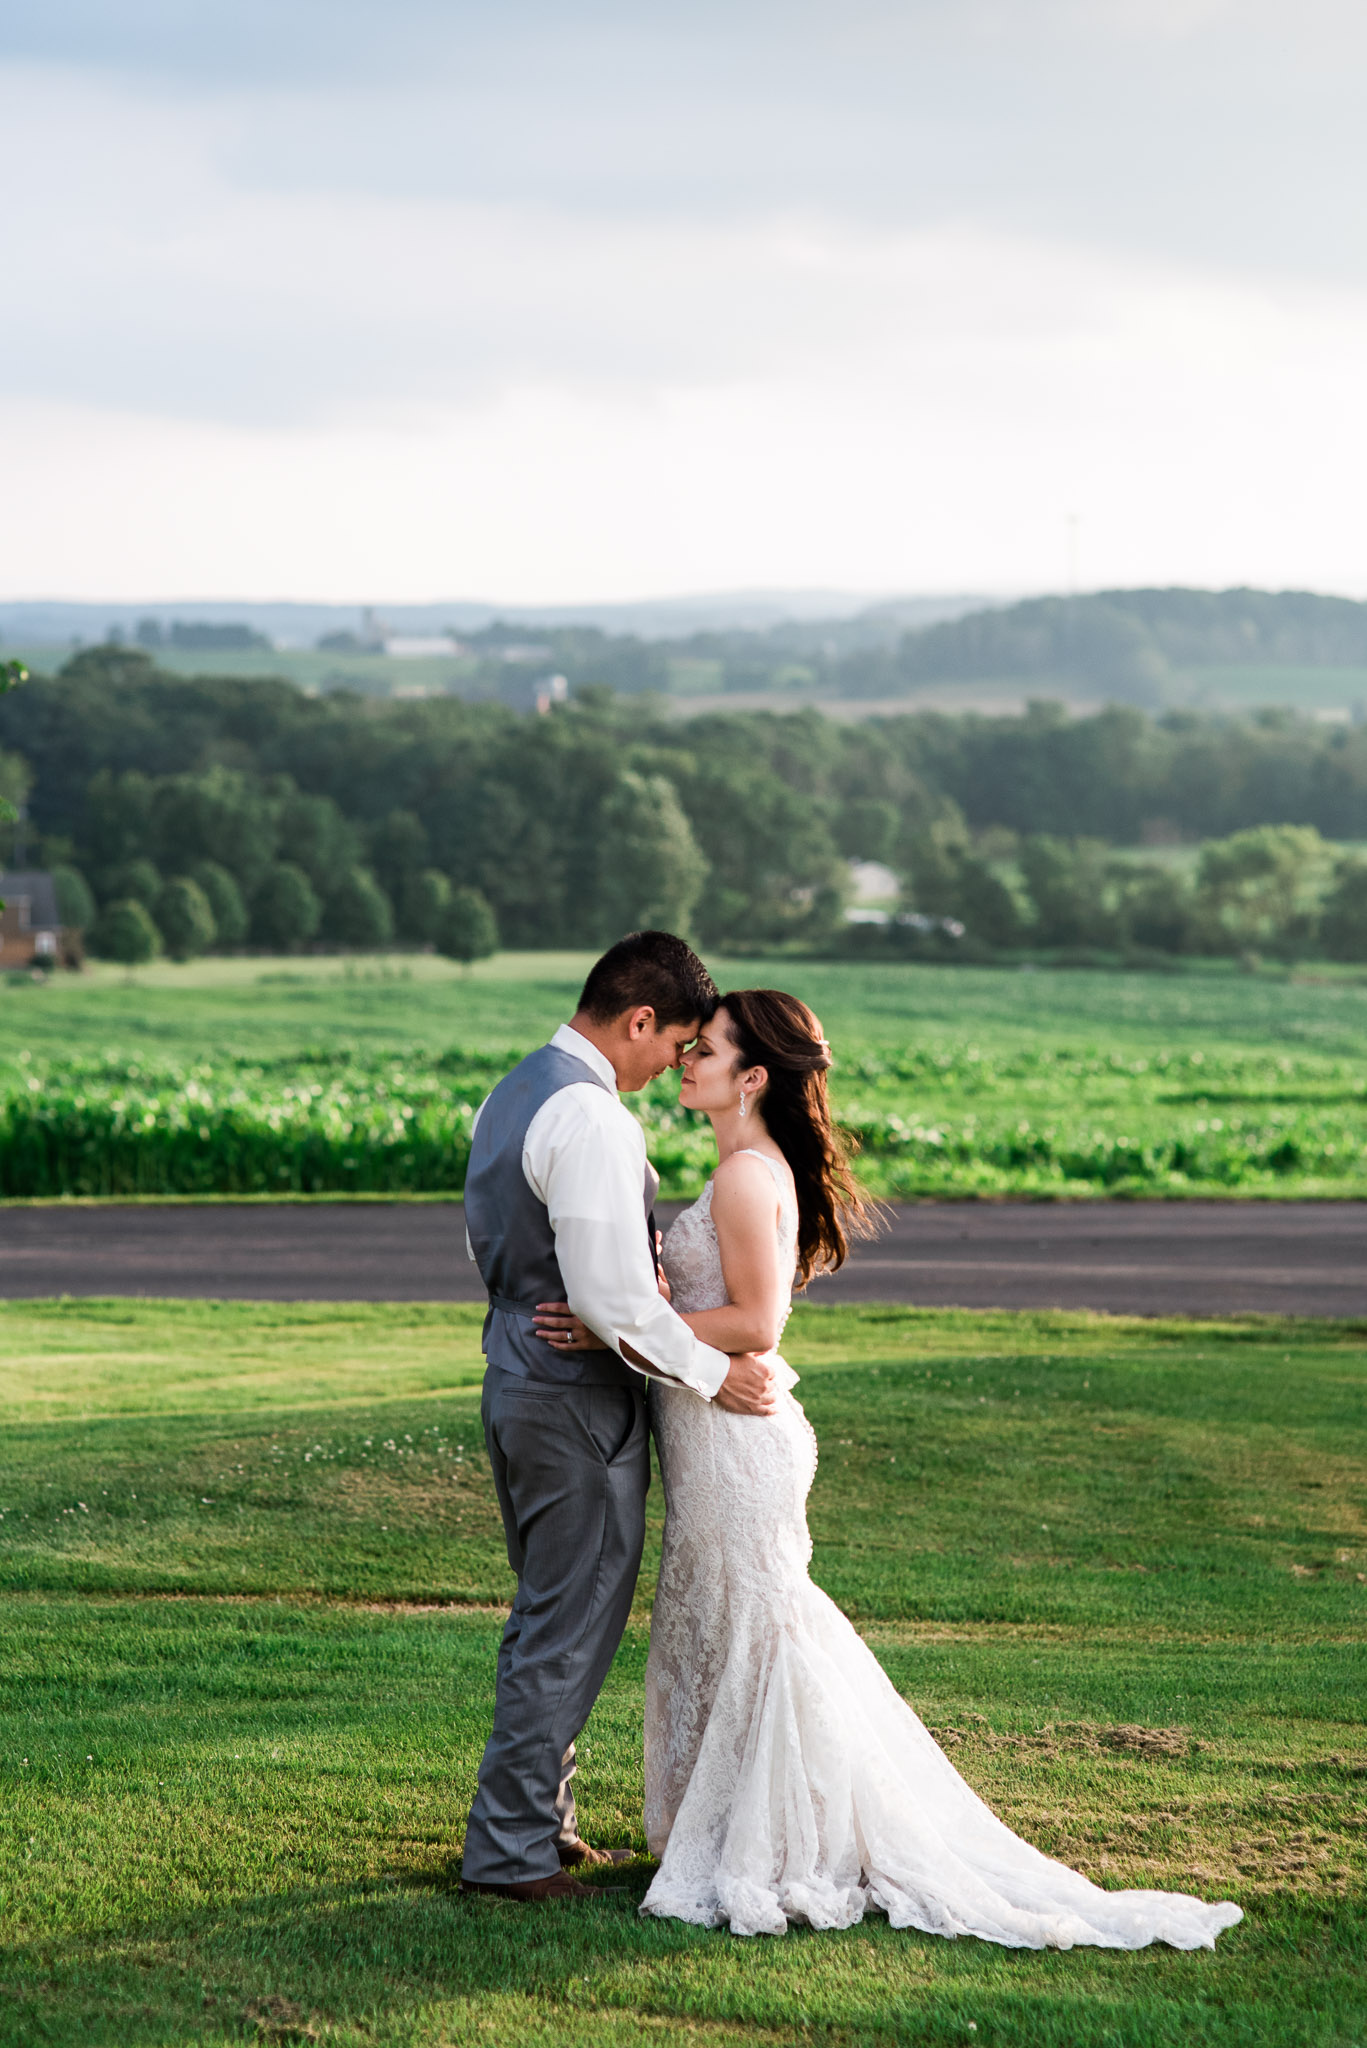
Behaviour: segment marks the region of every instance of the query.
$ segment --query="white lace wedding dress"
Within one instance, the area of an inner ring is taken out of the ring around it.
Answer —
[[[1183,1950],[1213,1946],[1216,1935],[1242,1918],[1238,1906],[1158,1891],[1108,1892],[1014,1836],[964,1782],[846,1618],[810,1580],[805,1504],[818,1461],[814,1435],[790,1389],[797,1377],[784,1367],[788,1386],[775,1419],[734,1416],[682,1388],[651,1382],[650,1397],[667,1501],[663,1557],[653,1617],[646,1686],[645,1769],[647,1838],[661,1864],[640,1910],[748,1935],[785,1932],[789,1921],[842,1929],[877,1908],[896,1926],[1033,1948],[1091,1945],[1130,1949],[1161,1940]],[[698,1202],[675,1221],[662,1258],[677,1309],[696,1312],[726,1303],[709,1182]],[[780,1168],[770,1159],[781,1194],[780,1243],[784,1262],[794,1262],[797,1217]]]

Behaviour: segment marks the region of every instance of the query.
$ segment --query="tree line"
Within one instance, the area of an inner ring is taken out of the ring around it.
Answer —
[[[575,683],[604,683],[621,692],[668,691],[674,661],[709,662],[723,691],[766,691],[799,681],[830,696],[898,699],[928,685],[992,680],[1070,688],[1096,697],[1157,710],[1173,672],[1217,666],[1335,667],[1367,671],[1367,603],[1315,593],[1176,588],[1105,591],[980,608],[934,625],[905,627],[895,605],[835,621],[790,622],[762,630],[707,631],[658,641],[581,626],[537,629],[546,661]],[[487,658],[478,683],[482,693],[496,696],[511,680],[497,657],[526,632],[497,621],[479,633],[460,635],[470,654]]]
[[[1270,824],[1204,843],[1195,864],[1128,858],[1099,840],[1030,834],[1019,843],[1012,862],[994,861],[953,830],[931,832],[916,851],[908,880],[912,901],[939,907],[938,945],[936,920],[905,914],[889,931],[861,934],[864,949],[945,952],[944,919],[949,916],[975,957],[1027,947],[1050,949],[1067,960],[1117,953],[1136,964],[1179,955],[1261,955],[1288,958],[1317,954],[1348,961],[1367,959],[1367,859],[1339,853],[1312,827]]]
[[[1361,861],[1337,859],[1323,842],[1367,840],[1367,732],[1266,713],[1243,719],[1148,714],[1124,705],[1078,720],[1045,703],[1018,717],[914,713],[854,724],[808,712],[671,717],[657,701],[587,686],[543,718],[452,698],[388,702],[342,693],[312,699],[282,681],[168,676],[142,650],[101,646],[0,701],[0,783],[26,800],[31,842],[98,943],[132,944],[130,928],[175,952],[237,946],[437,944],[468,958],[470,946],[594,946],[642,923],[689,929],[710,946],[834,945],[843,935],[849,860],[884,861],[902,878],[905,923],[850,944],[927,945],[926,921],[952,920],[979,946],[1130,946],[1173,951],[1352,946]],[[1141,852],[1146,841],[1238,841],[1232,854],[1206,849],[1194,874]]]
[[[652,639],[581,624],[522,626],[499,620],[477,630],[452,630],[463,651],[459,680],[448,685],[458,695],[525,708],[531,684],[548,670],[565,674],[572,686],[605,685],[622,694],[667,693],[678,684],[681,666],[705,665],[720,692],[780,692],[796,683],[825,697],[906,699],[927,686],[995,681],[1158,709],[1181,671],[1254,665],[1367,671],[1367,603],[1313,593],[1178,588],[1116,590],[982,607],[929,626],[912,622],[896,602],[842,619],[788,621],[768,628],[712,630]],[[143,650],[265,651],[270,643],[248,625],[144,618],[135,624],[134,639]],[[354,654],[379,650],[379,637],[343,631],[322,636],[320,650]],[[1367,696],[1367,684],[1348,680],[1345,688]]]
[[[1048,597],[987,609],[902,635],[895,645],[849,654],[837,666],[831,682],[845,694],[902,694],[928,683],[1008,678],[1072,683],[1113,701],[1157,708],[1173,670],[1219,666],[1273,665],[1367,669],[1367,603],[1310,593],[1239,589],[1219,592],[1175,588],[1104,591],[1074,598]]]

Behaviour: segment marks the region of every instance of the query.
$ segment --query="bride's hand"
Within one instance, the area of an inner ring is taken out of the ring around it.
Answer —
[[[534,1333],[560,1352],[598,1351],[607,1349],[600,1338],[571,1311],[566,1302],[537,1303],[534,1316]]]
[[[672,1303],[672,1291],[663,1266],[658,1262],[663,1244],[663,1233],[657,1230],[656,1235],[656,1263],[658,1291],[666,1303]]]

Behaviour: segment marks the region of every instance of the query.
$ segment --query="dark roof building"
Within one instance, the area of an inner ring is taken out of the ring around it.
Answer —
[[[47,871],[17,871],[0,874],[0,901],[5,905],[0,914],[0,971],[40,963],[79,965],[81,957],[80,934],[62,927],[54,877]]]

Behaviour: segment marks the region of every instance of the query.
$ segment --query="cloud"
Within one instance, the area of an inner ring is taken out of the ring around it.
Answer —
[[[760,379],[889,375],[941,345],[1031,352],[1049,335],[1060,348],[1188,294],[1270,290],[1303,307],[1306,332],[1338,300],[1321,287],[1196,274],[1187,266],[961,215],[911,223],[809,205],[733,207],[723,220],[684,211],[598,208],[559,200],[339,189],[323,181],[280,188],[238,177],[225,161],[240,140],[238,108],[140,99],[99,83],[12,72],[0,78],[0,119],[24,190],[10,211],[3,258],[9,303],[24,310],[7,335],[5,385],[11,395],[255,425],[314,424],[342,414],[378,416],[391,407],[471,405],[505,388],[539,383],[628,392]]]
[[[154,98],[195,113],[225,175],[245,187],[565,206],[615,214],[708,218],[783,207],[906,226],[969,217],[984,225],[1221,265],[1362,274],[1356,197],[1367,169],[1367,133],[1360,117],[1367,52],[1367,12],[1338,0],[848,0],[839,11],[804,0],[698,0],[688,9],[625,0],[529,1],[502,7],[456,0],[213,0],[188,8],[173,0],[19,0],[0,22],[0,57],[75,91],[76,80],[103,80],[133,126]],[[59,176],[73,120],[58,113],[40,161]]]
[[[176,597],[209,593],[426,600],[447,592],[518,601],[644,596],[670,590],[823,582],[868,588],[1058,587],[1065,570],[1065,518],[1082,516],[1081,574],[1087,583],[1259,581],[1360,589],[1357,507],[1367,416],[1360,366],[1367,343],[1367,304],[1340,300],[1285,306],[1255,293],[1113,277],[1075,280],[1077,318],[1067,327],[1040,321],[1030,337],[944,322],[869,348],[856,375],[841,354],[752,375],[634,385],[515,379],[465,405],[430,401],[298,426],[162,421],[100,409],[32,405],[0,413],[7,462],[5,578],[14,593]]]
[[[1367,259],[1358,219],[1367,145],[1360,110],[1366,15],[1328,0],[977,0],[664,6],[245,0],[238,6],[21,0],[0,26],[0,121],[7,139],[0,258],[9,310],[0,380],[6,438],[5,577],[11,589],[426,596],[442,589],[529,600],[800,580],[927,588],[1058,581],[1065,513],[1081,511],[1089,580],[1193,576],[1352,581],[1356,484],[1367,442],[1360,364],[1367,335]]]

